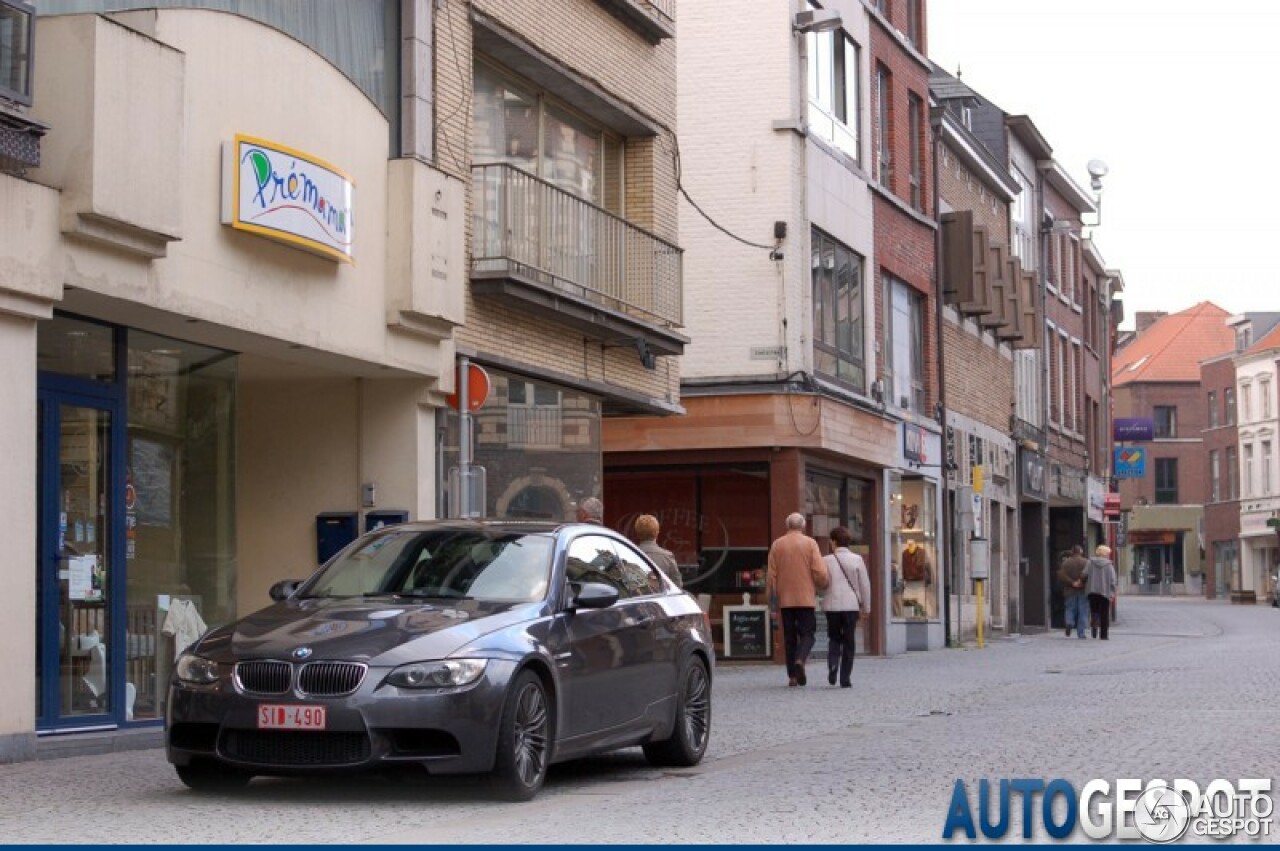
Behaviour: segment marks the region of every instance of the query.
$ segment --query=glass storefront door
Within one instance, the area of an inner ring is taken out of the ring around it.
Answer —
[[[112,475],[118,440],[118,405],[108,398],[59,390],[42,390],[40,397],[41,434],[40,497],[40,622],[38,626],[38,713],[43,727],[89,726],[115,721],[127,699],[112,688],[111,666],[115,663],[115,584],[118,549],[113,531],[117,507],[117,483]]]

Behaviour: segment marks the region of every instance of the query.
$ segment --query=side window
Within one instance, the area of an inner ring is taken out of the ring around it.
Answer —
[[[572,541],[567,552],[566,569],[566,580],[571,584],[590,582],[604,583],[617,589],[621,598],[631,595],[621,578],[620,563],[611,540],[605,537],[596,535],[585,535]]]
[[[638,552],[626,544],[618,543],[616,546],[625,580],[631,589],[632,595],[636,596],[663,593],[667,590],[657,570]]]

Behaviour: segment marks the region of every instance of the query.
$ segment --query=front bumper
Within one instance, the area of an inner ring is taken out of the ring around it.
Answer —
[[[390,669],[371,668],[356,693],[340,698],[320,698],[296,694],[263,696],[240,693],[228,678],[208,687],[175,682],[170,686],[166,724],[166,755],[171,764],[182,766],[197,760],[213,760],[255,773],[284,775],[364,771],[415,762],[438,774],[487,772],[492,769],[501,714],[515,664],[504,660],[490,660],[483,676],[472,685],[451,689],[403,689],[383,683]],[[258,730],[258,708],[263,704],[323,705],[326,709],[325,730]]]

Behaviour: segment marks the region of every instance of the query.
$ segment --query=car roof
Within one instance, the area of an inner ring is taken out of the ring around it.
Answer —
[[[613,530],[597,524],[563,521],[491,519],[472,520],[458,519],[412,521],[383,528],[390,529],[421,531],[460,531],[465,530],[511,532],[530,534],[553,534],[561,530],[572,531],[577,527],[584,531],[606,532],[615,535],[619,534]]]

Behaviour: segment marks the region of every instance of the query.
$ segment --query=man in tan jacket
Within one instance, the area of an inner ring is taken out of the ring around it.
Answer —
[[[816,541],[804,533],[805,519],[802,514],[792,513],[786,519],[786,534],[774,541],[769,551],[766,583],[770,606],[780,610],[789,686],[804,686],[807,682],[804,666],[813,647],[816,627],[816,591],[828,587],[829,575]]]

